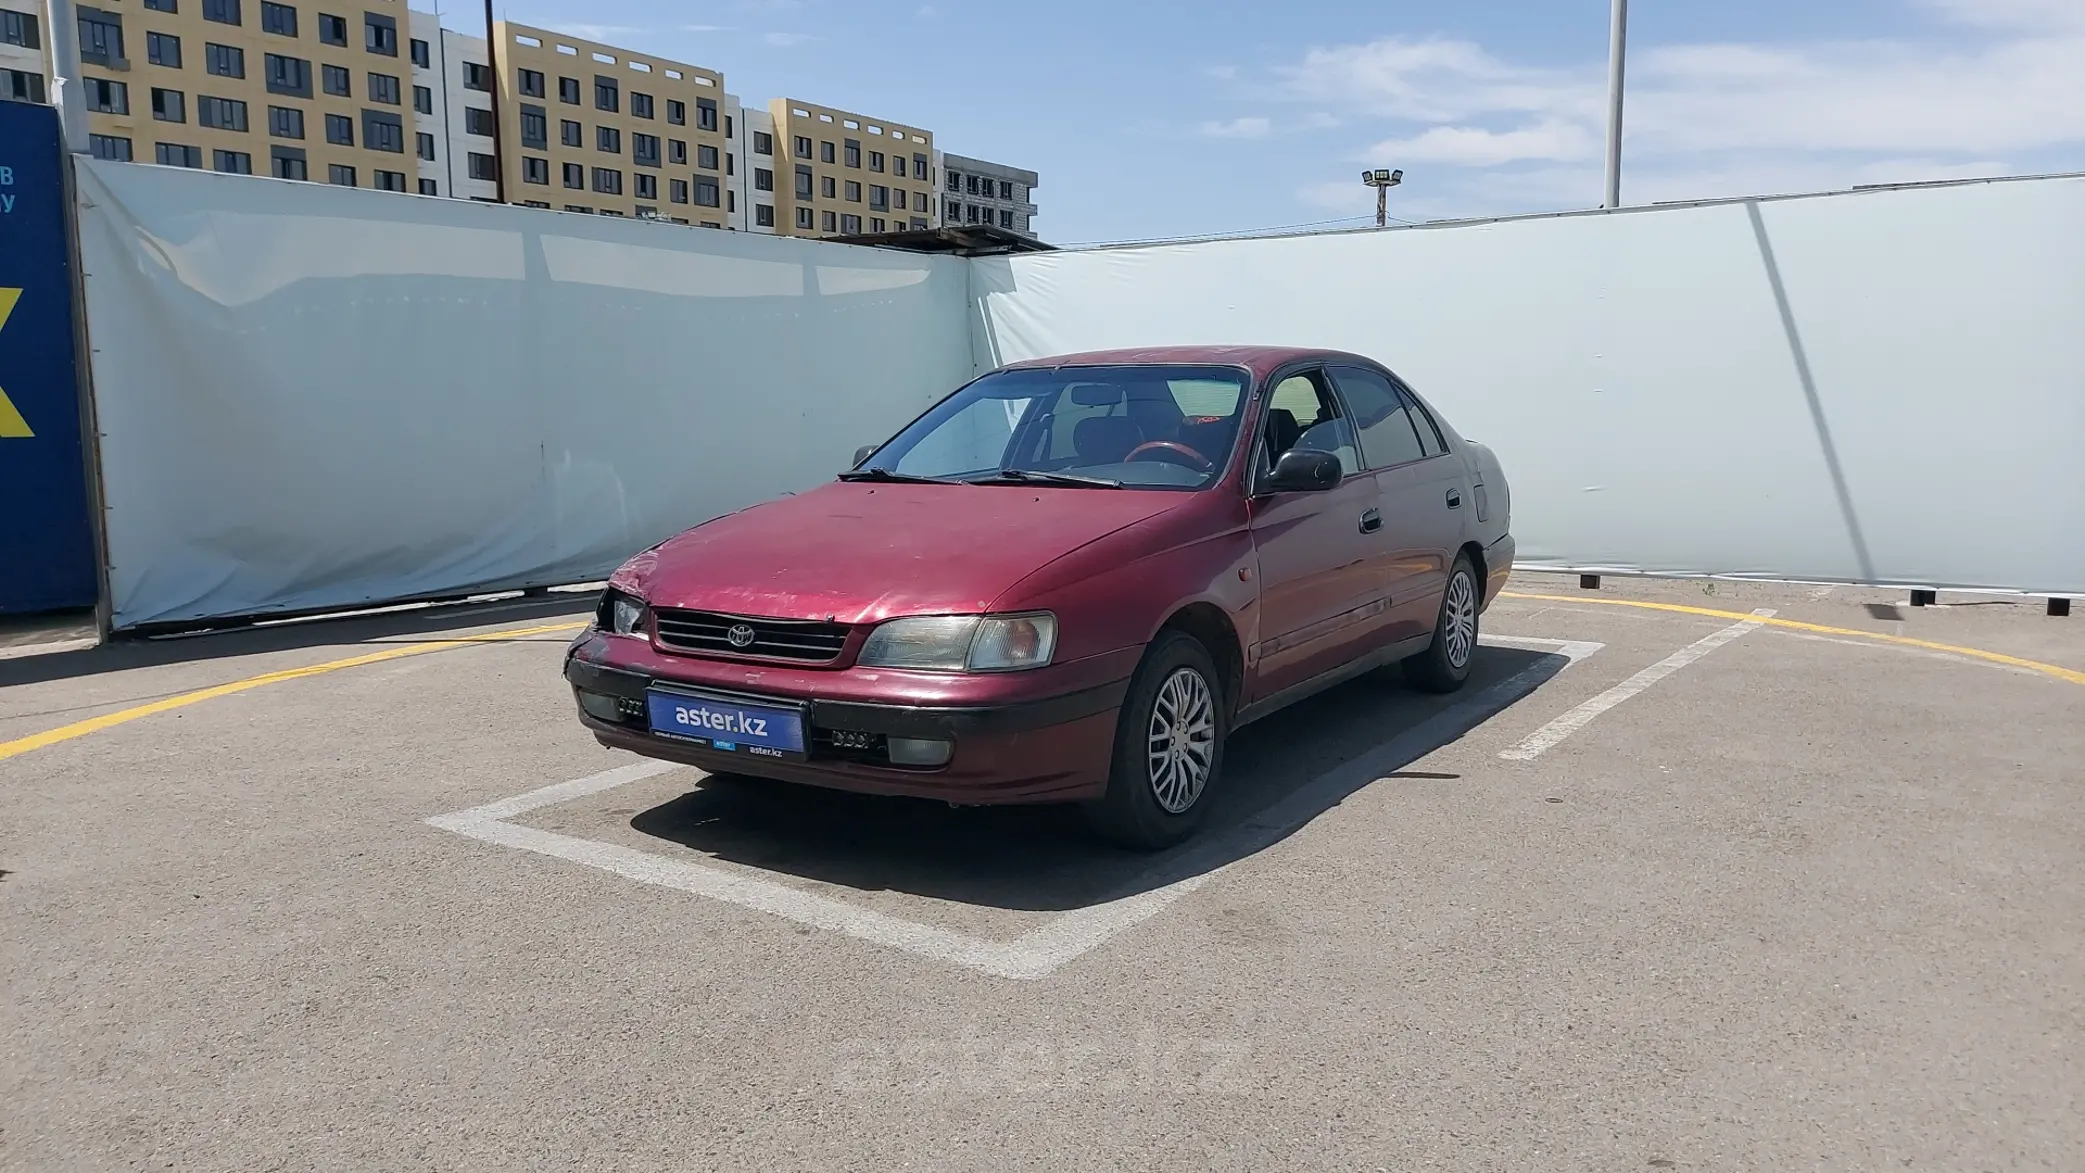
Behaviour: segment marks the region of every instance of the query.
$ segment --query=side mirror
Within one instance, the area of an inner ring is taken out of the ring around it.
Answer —
[[[1263,487],[1269,492],[1309,492],[1326,491],[1338,487],[1344,477],[1339,458],[1333,453],[1309,449],[1292,449],[1282,455]]]
[[[876,452],[880,445],[864,445],[856,450],[850,468],[859,468],[863,462]]]

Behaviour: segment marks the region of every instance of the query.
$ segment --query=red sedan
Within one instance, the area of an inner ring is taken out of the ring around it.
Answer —
[[[1462,437],[1381,364],[1346,352],[1251,347],[1185,347],[1085,354],[1017,363],[966,384],[825,486],[706,522],[632,558],[613,575],[591,630],[573,643],[564,666],[584,723],[603,744],[714,771],[962,804],[1077,801],[1115,842],[1151,849],[1191,835],[1221,780],[1224,740],[1236,727],[1368,670],[1398,664],[1415,687],[1447,692],[1467,679],[1482,613],[1512,569],[1507,484],[1491,451]]]

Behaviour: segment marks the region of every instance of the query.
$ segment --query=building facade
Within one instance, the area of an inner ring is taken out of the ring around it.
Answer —
[[[770,102],[772,156],[752,155],[755,168],[773,159],[776,232],[799,236],[857,235],[931,226],[934,194],[934,146],[931,132],[786,97]]]
[[[1032,195],[1040,180],[1036,172],[949,153],[941,158],[940,223],[947,225],[987,224],[1031,238],[1037,237],[1033,223],[1037,210]]]

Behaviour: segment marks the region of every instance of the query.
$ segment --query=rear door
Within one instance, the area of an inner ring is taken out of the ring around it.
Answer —
[[[1342,665],[1381,641],[1384,619],[1382,576],[1376,562],[1382,547],[1382,518],[1376,480],[1365,468],[1330,381],[1320,368],[1281,377],[1270,394],[1255,454],[1254,489],[1284,451],[1303,446],[1335,453],[1346,475],[1337,488],[1321,492],[1255,494],[1251,503],[1252,531],[1259,559],[1260,593],[1258,630],[1255,637],[1252,700],[1258,700]]]
[[[1362,458],[1377,482],[1389,550],[1381,585],[1387,597],[1387,640],[1421,637],[1433,629],[1454,553],[1461,543],[1468,491],[1458,462],[1448,455],[1439,433],[1396,383],[1382,372],[1362,366],[1333,367],[1334,377],[1353,414]]]

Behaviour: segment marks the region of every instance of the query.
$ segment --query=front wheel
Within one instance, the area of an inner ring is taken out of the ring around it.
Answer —
[[[1411,685],[1423,691],[1445,694],[1460,689],[1467,680],[1479,634],[1479,589],[1475,573],[1467,554],[1459,554],[1452,566],[1431,642],[1427,649],[1403,661],[1404,670]]]
[[[1125,848],[1155,850],[1179,843],[1195,832],[1209,803],[1208,796],[1220,773],[1227,724],[1221,682],[1210,654],[1200,642],[1180,632],[1165,632],[1154,642],[1132,680],[1119,720],[1107,793],[1085,808],[1090,822],[1102,837]]]

